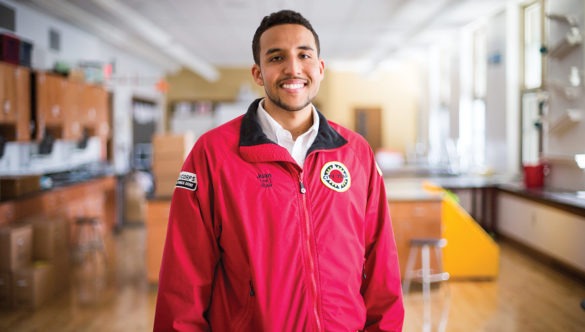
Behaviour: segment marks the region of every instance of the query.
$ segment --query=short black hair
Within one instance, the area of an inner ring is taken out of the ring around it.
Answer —
[[[278,25],[289,24],[296,24],[301,25],[308,29],[313,34],[317,49],[317,54],[320,55],[320,43],[318,35],[308,20],[299,13],[291,10],[281,10],[264,17],[256,31],[253,38],[252,45],[253,57],[256,64],[260,64],[260,38],[263,33],[270,28]]]

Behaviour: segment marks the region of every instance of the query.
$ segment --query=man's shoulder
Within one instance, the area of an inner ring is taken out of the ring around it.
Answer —
[[[198,138],[196,143],[196,147],[206,149],[216,149],[233,145],[239,143],[239,138],[242,116],[238,116],[238,117],[207,131]]]
[[[240,129],[242,121],[243,116],[239,116],[235,118],[208,131],[201,136],[201,139],[211,139],[215,141],[219,138],[223,138],[223,140],[232,136],[236,136],[239,137]]]

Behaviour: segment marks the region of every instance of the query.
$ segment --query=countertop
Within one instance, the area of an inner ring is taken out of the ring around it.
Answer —
[[[5,198],[0,199],[0,202],[22,199],[41,193],[55,189],[69,186],[90,181],[92,180],[114,175],[113,169],[111,165],[107,163],[98,162],[96,163],[87,164],[65,171],[53,173],[40,174],[40,187],[38,191],[30,192],[27,193],[22,196],[4,199]]]
[[[585,215],[585,192],[581,191],[569,191],[560,189],[548,188],[531,189],[527,188],[521,183],[501,183],[496,187],[501,191],[530,199],[565,210],[582,215]]]
[[[385,180],[386,194],[389,201],[436,201],[442,199],[442,195],[438,193],[433,193],[423,189],[423,186],[425,179],[415,179],[411,178],[407,179],[387,178]]]
[[[487,176],[477,175],[459,175],[437,172],[424,172],[418,171],[414,172],[407,169],[384,173],[386,185],[387,194],[390,199],[407,199],[411,194],[414,198],[419,195],[423,199],[425,194],[418,191],[410,191],[415,188],[417,183],[427,181],[449,190],[466,189],[495,189],[529,199],[561,209],[581,215],[585,215],[585,191],[572,191],[555,188],[547,188],[547,187],[536,189],[526,188],[521,179],[518,175],[491,175]]]

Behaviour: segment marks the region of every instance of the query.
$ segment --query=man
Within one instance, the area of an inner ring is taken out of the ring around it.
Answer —
[[[383,181],[374,161],[372,150],[361,136],[328,121],[312,105],[324,75],[324,62],[319,56],[319,39],[309,22],[295,11],[281,11],[265,17],[255,33],[252,45],[255,63],[251,71],[255,82],[264,88],[266,97],[252,103],[246,114],[201,136],[183,166],[173,197],[161,270],[154,326],[154,330],[207,331],[401,331],[404,314],[397,257]]]

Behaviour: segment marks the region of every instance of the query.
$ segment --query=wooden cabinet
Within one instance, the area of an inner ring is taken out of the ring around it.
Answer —
[[[147,280],[152,283],[157,283],[159,279],[159,273],[167,230],[167,226],[170,209],[170,199],[156,199],[147,201],[146,226],[147,229],[146,256]]]
[[[56,138],[74,140],[82,138],[85,130],[89,136],[100,136],[104,144],[109,135],[109,121],[108,92],[102,87],[72,81],[60,76],[48,73],[38,73],[36,77],[36,91],[37,102],[36,106],[37,122],[39,129],[37,133],[37,139],[41,139],[47,132]]]
[[[533,249],[582,272],[585,272],[585,218],[581,216],[514,195],[503,192],[499,192],[498,197],[498,232]]]
[[[401,275],[404,275],[405,268],[407,263],[410,247],[410,240],[414,238],[439,238],[442,236],[441,219],[441,200],[439,198],[427,200],[390,200],[389,204],[393,227],[399,258]],[[431,265],[436,266],[436,260],[432,257]]]
[[[116,225],[116,201],[115,197],[116,193],[116,179],[113,177],[104,177],[81,183],[28,195],[24,198],[0,202],[0,225],[16,222],[32,217],[40,215],[50,218],[57,217],[64,217],[73,227],[76,217],[97,217],[101,218],[108,229],[113,229]]]
[[[10,141],[26,141],[30,140],[30,121],[31,117],[30,108],[30,72],[27,68],[0,62],[0,131],[3,137]]]

